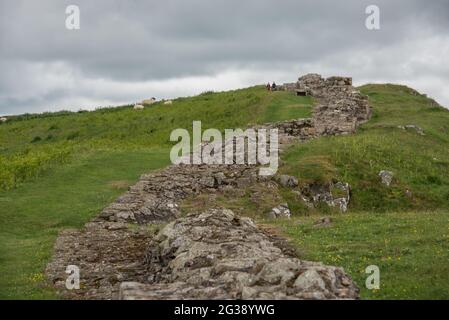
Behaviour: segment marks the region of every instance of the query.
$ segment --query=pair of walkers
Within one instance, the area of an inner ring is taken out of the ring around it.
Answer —
[[[276,89],[276,85],[274,81],[270,86],[270,83],[267,83],[266,87],[268,91],[275,91]]]

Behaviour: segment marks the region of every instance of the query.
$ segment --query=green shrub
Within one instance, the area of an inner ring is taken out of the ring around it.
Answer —
[[[0,190],[7,190],[15,187],[22,182],[32,178],[34,178],[53,165],[63,163],[67,161],[72,151],[72,146],[65,146],[58,144],[60,145],[46,146],[42,148],[33,150],[27,149],[20,153],[8,157],[0,156]]]

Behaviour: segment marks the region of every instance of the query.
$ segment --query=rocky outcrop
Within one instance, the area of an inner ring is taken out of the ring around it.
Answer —
[[[258,175],[258,168],[253,165],[234,165],[174,165],[142,176],[136,184],[81,229],[61,232],[56,242],[53,259],[47,266],[46,275],[63,297],[73,299],[115,299],[119,297],[126,299],[217,298],[352,298],[358,297],[355,285],[342,269],[299,260],[284,254],[277,241],[273,241],[248,219],[236,216],[230,211],[221,209],[182,217],[179,207],[180,202],[190,195],[244,190],[255,182],[267,179]],[[345,80],[337,78],[324,80],[314,75],[304,77],[303,81],[319,103],[315,108],[312,119],[300,119],[264,125],[263,128],[279,128],[279,150],[283,150],[292,143],[306,140],[329,134],[346,134],[354,131],[359,124],[369,118],[370,112],[365,99]],[[73,264],[79,266],[81,274],[81,288],[77,290],[65,290],[66,267]],[[291,188],[297,183],[291,179],[281,179]],[[155,237],[155,230],[166,223],[170,223]],[[334,200],[335,205],[342,205]]]
[[[274,219],[279,218],[289,218],[291,217],[291,213],[289,207],[287,203],[284,203],[277,206],[272,209],[269,216]]]
[[[275,179],[280,185],[284,187],[293,188],[298,186],[298,180],[296,177],[287,175],[278,175],[280,176],[276,176]]]
[[[286,299],[290,298],[303,299],[353,299],[358,297],[358,289],[341,268],[326,266],[319,263],[303,261],[284,254],[280,248],[248,218],[237,217],[231,210],[220,209],[198,213],[194,213],[170,223],[156,236],[148,251],[147,260],[149,277],[146,283],[126,282],[121,284],[120,298],[125,299]]]
[[[348,208],[349,202],[351,198],[351,189],[348,183],[344,183],[339,181],[327,183],[313,183],[306,185],[302,186],[300,195],[301,194],[302,198],[306,204],[310,207],[314,207],[321,203],[325,203],[330,207],[334,207],[338,208],[342,212],[346,212]]]
[[[378,175],[381,179],[382,184],[387,185],[385,186],[390,186],[390,185],[392,182],[394,176],[393,172],[385,170],[381,170]]]

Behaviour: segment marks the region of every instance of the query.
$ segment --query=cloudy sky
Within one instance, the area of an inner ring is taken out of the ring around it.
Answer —
[[[406,84],[426,93],[445,106],[449,106],[449,1],[379,0],[328,1],[274,0],[191,0],[165,1],[137,0],[98,0],[94,1],[74,0],[0,0],[0,115],[68,109],[75,110],[135,102],[148,97],[166,98],[196,94],[206,90],[225,90],[274,81],[278,83],[295,81],[301,74],[312,72],[323,74],[352,76],[356,84],[371,82],[389,82]],[[380,8],[380,30],[368,30],[365,26],[366,15],[365,8],[373,3]],[[80,7],[80,30],[68,30],[65,25],[67,6],[73,4]]]

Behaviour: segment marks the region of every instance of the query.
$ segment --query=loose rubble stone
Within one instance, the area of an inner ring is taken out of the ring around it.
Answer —
[[[270,217],[275,219],[278,218],[289,218],[291,217],[291,213],[287,203],[283,203],[285,204],[281,204],[273,208],[270,213]]]
[[[302,186],[301,196],[307,206],[312,207],[320,203],[325,203],[331,207],[338,207],[341,212],[345,212],[347,211],[351,196],[351,189],[348,183],[338,182],[324,183],[313,183],[308,185]]]
[[[351,278],[342,269],[308,261],[302,261],[294,257],[285,255],[264,232],[260,231],[251,219],[237,216],[232,211],[225,209],[214,209],[199,213],[194,213],[170,223],[159,233],[149,247],[147,257],[147,273],[153,275],[152,280],[145,283],[127,282],[120,284],[120,299],[292,299],[358,299],[358,290]]]
[[[390,186],[391,183],[394,175],[393,172],[384,170],[383,170],[379,172],[379,175],[381,179],[381,181],[384,185],[389,186]]]
[[[54,285],[62,297],[70,299],[107,299],[118,298],[118,284],[123,281],[144,281],[146,277],[145,252],[152,235],[142,228],[133,230],[123,225],[118,228],[116,223],[112,222],[88,223],[82,230],[64,230],[58,237],[55,244],[54,256],[51,262],[47,265],[46,272],[48,278]],[[80,270],[80,290],[66,290],[65,283],[68,276],[65,272],[68,265],[77,265]]]
[[[347,183],[338,182],[333,184],[332,183],[332,188],[331,192],[333,196],[333,206],[338,206],[341,212],[346,212],[347,210],[351,195],[351,189],[349,184]]]
[[[298,180],[296,177],[287,175],[280,175],[275,177],[276,180],[281,186],[286,187],[293,188],[298,186]]]

